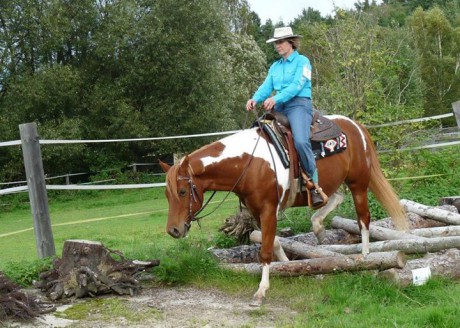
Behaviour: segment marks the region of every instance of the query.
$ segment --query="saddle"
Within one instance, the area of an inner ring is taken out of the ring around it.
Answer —
[[[289,122],[286,116],[278,112],[268,112],[253,125],[260,125],[262,130],[270,140],[274,146],[285,168],[290,168],[290,175],[291,179],[297,179],[301,176],[301,172],[298,154],[295,148]],[[346,149],[347,143],[346,135],[342,131],[338,125],[321,114],[318,111],[314,110],[312,123],[310,127],[310,133],[313,152],[316,160],[336,154]]]

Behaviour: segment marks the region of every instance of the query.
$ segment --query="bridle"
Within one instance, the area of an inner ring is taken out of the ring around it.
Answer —
[[[209,203],[216,193],[215,190],[210,197],[206,202],[196,213],[193,213],[193,203],[202,203],[203,201],[197,192],[197,188],[194,182],[193,183],[192,175],[188,176],[183,176],[179,175],[177,178],[178,181],[184,180],[188,182],[190,192],[189,193],[189,211],[188,215],[186,219],[190,218],[190,221],[195,221],[199,222],[199,220],[206,216],[198,217],[195,216],[201,213],[204,209]],[[190,224],[185,220],[187,228],[190,228]]]
[[[200,214],[207,206],[215,195],[217,191],[213,191],[212,195],[210,197],[206,202],[196,213],[193,213],[193,204],[197,202],[204,202],[199,195],[197,188],[192,178],[193,174],[193,169],[189,166],[189,175],[187,176],[178,175],[177,178],[178,181],[187,181],[189,186],[189,209],[188,214],[185,220],[185,225],[188,230],[192,225],[186,221],[190,218],[190,222],[197,221],[200,226],[200,222],[199,220],[215,212],[225,201],[228,197],[234,190],[243,177],[246,173],[254,157],[254,153],[261,137],[260,133],[249,159],[245,166],[243,171],[231,189],[215,208],[209,213],[200,217],[196,217],[196,215]],[[260,124],[262,124],[258,121],[259,126],[261,131],[262,131]],[[273,155],[270,150],[270,153],[274,162]],[[275,168],[275,174],[277,177],[276,170],[276,165]],[[261,117],[265,117],[265,113],[264,115]],[[278,194],[278,199],[280,198]]]

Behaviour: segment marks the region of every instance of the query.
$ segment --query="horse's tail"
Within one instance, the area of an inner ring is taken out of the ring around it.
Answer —
[[[377,153],[373,143],[368,132],[366,131],[368,144],[370,148],[371,166],[370,189],[380,203],[386,210],[391,217],[394,225],[397,230],[408,230],[409,226],[405,211],[401,205],[399,198],[393,188],[383,174],[381,168]]]

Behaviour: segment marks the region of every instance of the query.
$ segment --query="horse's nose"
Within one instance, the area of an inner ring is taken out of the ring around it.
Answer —
[[[175,227],[171,227],[168,231],[168,232],[172,237],[176,238],[180,238],[181,236],[181,232]]]

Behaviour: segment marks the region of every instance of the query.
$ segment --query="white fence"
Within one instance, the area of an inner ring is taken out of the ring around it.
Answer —
[[[232,134],[239,131],[231,131],[192,135],[164,137],[160,138],[119,139],[103,140],[40,140],[38,135],[36,123],[29,123],[19,125],[21,140],[4,142],[0,143],[0,147],[9,146],[22,145],[22,148],[27,181],[29,182],[27,186],[19,186],[0,190],[0,195],[25,191],[28,189],[34,223],[35,237],[38,256],[43,258],[55,255],[54,239],[52,234],[48,206],[47,189],[68,190],[92,190],[138,188],[148,188],[164,186],[164,183],[121,185],[99,185],[95,186],[85,185],[47,185],[45,178],[40,147],[41,144],[99,143],[116,142],[130,142],[171,139],[224,135]],[[393,123],[389,123],[383,126],[401,124],[406,124],[422,120],[437,119],[452,116],[453,114],[446,115]],[[460,101],[453,104],[455,114],[460,128]],[[460,144],[460,141],[443,143],[442,147],[450,146]],[[416,149],[438,147],[442,146],[438,144],[412,148]]]
[[[219,132],[198,134],[161,137],[139,138],[116,139],[94,140],[61,140],[43,139],[39,140],[40,145],[65,144],[107,143],[124,142],[132,142],[179,139],[227,135],[234,134],[242,130],[232,130]],[[120,189],[150,188],[157,187],[164,187],[165,183],[137,184],[94,185],[82,184],[72,184],[68,183],[64,185],[46,185],[46,189],[51,190],[97,190]],[[454,113],[433,116],[401,121],[387,123],[376,125],[367,125],[366,128],[378,128],[434,120],[438,120],[454,116],[455,114],[460,125],[460,101],[453,104],[454,109]],[[27,181],[16,181],[14,182],[6,182],[0,183],[0,187],[3,185],[11,185],[24,184],[23,186],[19,186],[8,188],[0,189],[0,196],[8,194],[27,191]],[[409,151],[423,149],[428,149],[460,145],[460,140],[453,141],[399,149],[399,151]],[[72,176],[88,174],[90,173],[74,173],[57,176],[47,177],[44,180],[49,180],[59,178],[66,178],[67,180]],[[21,140],[13,140],[15,141],[0,142],[0,147],[13,146],[21,145]],[[136,166],[146,165],[144,163],[135,163],[130,165],[134,170]],[[385,150],[380,153],[390,152]],[[456,110],[455,104],[459,106]]]

